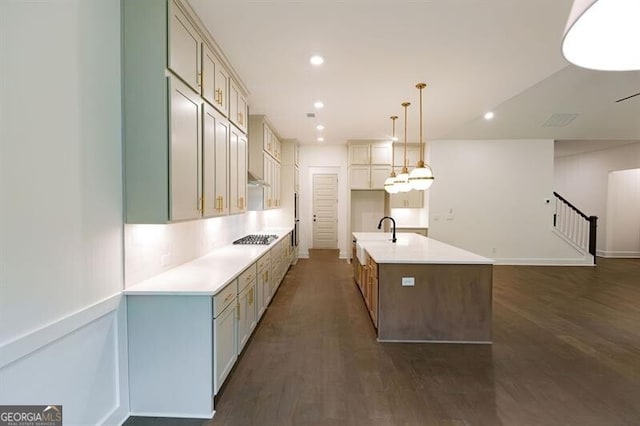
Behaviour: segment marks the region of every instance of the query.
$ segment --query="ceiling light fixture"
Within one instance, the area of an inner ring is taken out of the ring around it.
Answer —
[[[399,117],[395,116],[391,116],[392,123],[393,133],[391,148],[392,153],[391,170],[390,177],[387,178],[384,183],[384,188],[386,192],[390,194],[394,194],[399,192],[399,188],[395,185],[396,175],[394,168],[394,152],[393,141],[396,141],[397,139],[395,135],[395,120]]]
[[[420,120],[419,129],[419,144],[420,158],[416,167],[411,172],[408,179],[412,189],[419,190],[426,190],[431,186],[434,180],[434,176],[432,170],[429,165],[425,164],[424,159],[423,132],[422,93],[427,84],[423,83],[419,83],[415,85],[420,94],[419,101]]]
[[[484,114],[484,119],[487,120],[492,120],[494,117],[494,113],[490,111]]]
[[[314,55],[312,56],[311,56],[310,60],[309,60],[312,65],[317,66],[318,66],[324,63],[324,59],[322,56],[318,55]]]
[[[323,142],[324,140],[324,138],[322,137],[318,137],[317,140],[319,142]]]
[[[569,17],[562,42],[562,54],[570,62],[580,67],[597,70],[620,71],[640,70],[640,51],[637,44],[640,39],[640,0],[574,0]]]
[[[321,124],[318,124],[316,127],[317,130],[320,131],[324,130],[325,127]]]
[[[394,186],[398,188],[399,192],[408,192],[413,188],[409,182],[409,175],[407,167],[406,155],[407,139],[407,109],[410,104],[409,102],[404,102],[400,105],[402,105],[404,109],[404,161],[402,170],[400,174],[396,178]]]
[[[316,109],[322,109],[324,107],[324,103],[321,101],[315,101],[317,102],[313,102],[315,103],[313,104]]]

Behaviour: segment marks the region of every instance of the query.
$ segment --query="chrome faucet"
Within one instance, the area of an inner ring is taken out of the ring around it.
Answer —
[[[380,229],[381,229],[382,224],[385,219],[389,219],[391,220],[393,225],[392,232],[392,243],[394,243],[397,241],[396,236],[396,224],[395,220],[392,217],[386,216],[380,220],[377,228]]]

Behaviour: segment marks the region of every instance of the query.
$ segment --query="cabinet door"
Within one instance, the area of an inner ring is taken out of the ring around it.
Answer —
[[[201,43],[202,50],[201,59],[202,76],[201,83],[201,96],[210,104],[218,107],[215,86],[215,82],[217,63],[217,59],[206,43]]]
[[[271,161],[270,156],[263,152],[263,178],[267,184],[271,185],[263,187],[263,208],[267,209],[271,208],[272,191],[271,180]]]
[[[390,208],[423,208],[423,200],[424,192],[412,190],[404,193],[390,194]]]
[[[229,172],[229,209],[230,213],[241,213],[246,211],[247,183],[247,138],[236,128],[230,125],[230,149]]]
[[[227,211],[225,204],[227,200],[227,172],[228,154],[227,150],[228,144],[228,125],[225,118],[212,107],[205,103],[203,117],[202,170],[202,190],[203,216],[208,217],[224,215]]]
[[[378,164],[391,165],[391,143],[376,143],[371,145],[370,149],[371,151],[371,164]]]
[[[410,170],[414,168],[419,160],[419,145],[413,144],[407,144],[407,168]],[[394,144],[394,156],[393,160],[395,167],[402,167],[404,164],[404,144]],[[400,171],[395,171],[398,173]]]
[[[388,178],[390,174],[391,168],[390,166],[371,166],[371,189],[384,189],[384,181]]]
[[[238,157],[237,166],[238,180],[238,194],[241,212],[245,212],[247,207],[246,202],[247,198],[247,194],[248,152],[247,139],[244,134],[240,133],[238,136]]]
[[[200,93],[201,79],[201,71],[200,52],[202,40],[199,34],[186,17],[174,1],[170,2],[169,49],[168,67],[194,90]]]
[[[215,394],[217,394],[233,366],[237,358],[237,301],[234,301],[214,319],[214,379]]]
[[[240,354],[247,342],[256,323],[255,285],[256,284],[255,280],[239,294],[238,333],[238,345],[237,352]]]
[[[200,186],[201,178],[200,174],[201,168],[199,163],[201,142],[201,99],[191,88],[174,78],[169,78],[170,100],[170,133],[170,185],[169,189],[170,201],[170,220],[174,221],[198,218],[201,214]]]
[[[247,104],[246,99],[232,78],[229,81],[230,92],[229,107],[229,120],[237,126],[241,131],[246,132],[247,120]]]
[[[368,144],[359,144],[354,145],[349,145],[349,160],[350,164],[358,164],[362,165],[366,164],[370,164],[370,148]]]
[[[216,123],[216,137],[215,156],[216,160],[215,169],[215,197],[217,209],[217,215],[225,215],[229,213],[228,176],[229,178],[229,143],[230,127],[228,121],[221,117]]]
[[[220,61],[216,63],[215,86],[216,103],[214,104],[224,116],[228,116],[229,112],[229,76],[228,72],[222,65]]]
[[[273,161],[273,181],[274,189],[273,187],[274,199],[274,208],[279,208],[281,205],[281,169],[280,165],[277,161]]]
[[[370,189],[370,166],[350,166],[350,189]]]
[[[272,290],[272,285],[271,283],[273,279],[273,275],[271,263],[271,258],[266,266],[264,271],[263,282],[263,287],[262,294],[264,299],[263,304],[265,309],[267,308],[272,298],[273,293]]]

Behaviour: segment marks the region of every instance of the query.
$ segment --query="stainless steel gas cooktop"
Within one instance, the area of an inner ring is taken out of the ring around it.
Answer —
[[[234,241],[233,244],[239,244],[260,245],[269,245],[279,237],[274,234],[251,234]]]

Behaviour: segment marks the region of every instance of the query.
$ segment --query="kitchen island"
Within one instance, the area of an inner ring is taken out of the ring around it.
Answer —
[[[354,232],[354,273],[375,327],[379,341],[439,342],[472,343],[491,343],[492,307],[492,276],[493,260],[418,234],[398,234],[397,242],[391,243],[391,233],[373,232]]]

